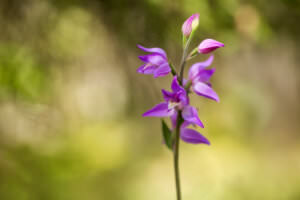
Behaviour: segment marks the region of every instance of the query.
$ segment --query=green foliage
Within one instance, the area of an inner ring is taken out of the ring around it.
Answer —
[[[35,58],[29,50],[25,48],[17,46],[11,45],[2,45],[0,48],[0,98],[5,98],[9,97],[14,98],[32,101],[40,99],[43,95],[45,91],[46,83],[46,73],[44,68],[38,64]]]
[[[173,149],[173,141],[172,132],[167,125],[164,120],[161,120],[162,126],[162,128],[163,138],[166,146],[171,150]]]

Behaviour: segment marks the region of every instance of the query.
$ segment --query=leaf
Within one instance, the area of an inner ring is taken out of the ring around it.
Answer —
[[[172,150],[173,148],[173,142],[172,133],[170,129],[169,129],[167,125],[164,121],[163,119],[162,122],[162,130],[164,142],[169,149]]]

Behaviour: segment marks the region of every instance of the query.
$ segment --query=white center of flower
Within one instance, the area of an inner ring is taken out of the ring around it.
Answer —
[[[192,25],[191,25],[193,30],[198,27],[199,23],[199,19],[195,19],[192,21]]]
[[[180,106],[180,102],[169,102],[168,105],[168,109],[170,110]]]
[[[144,67],[144,69],[151,67],[149,66],[154,66],[150,63],[147,63]]]

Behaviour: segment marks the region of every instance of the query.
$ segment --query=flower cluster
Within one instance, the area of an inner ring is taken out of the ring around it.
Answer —
[[[212,88],[210,80],[215,71],[215,68],[207,68],[213,63],[214,56],[210,55],[206,61],[196,63],[191,66],[189,70],[187,79],[183,78],[184,65],[186,61],[200,54],[208,54],[221,47],[224,47],[224,44],[212,39],[205,39],[194,49],[190,53],[186,53],[193,35],[199,24],[199,14],[194,14],[185,21],[182,27],[184,54],[181,65],[180,74],[177,74],[172,64],[168,60],[166,52],[160,48],[146,48],[138,44],[138,48],[150,54],[138,57],[145,63],[137,69],[137,72],[143,74],[153,74],[154,78],[168,75],[171,71],[174,76],[171,85],[171,91],[162,89],[162,93],[164,100],[164,102],[158,104],[143,114],[144,117],[170,117],[172,124],[172,129],[166,128],[171,133],[179,129],[180,138],[187,143],[199,144],[201,143],[210,145],[210,142],[205,137],[195,130],[187,127],[190,125],[204,127],[203,123],[199,120],[197,109],[189,104],[189,95],[193,92],[198,95],[219,102],[219,98],[216,92]],[[171,150],[174,143],[174,133],[170,137],[164,136],[165,143],[170,144]]]

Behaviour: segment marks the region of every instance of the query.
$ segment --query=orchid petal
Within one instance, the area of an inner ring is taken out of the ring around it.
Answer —
[[[158,67],[153,73],[154,77],[156,78],[162,76],[164,76],[170,73],[171,71],[171,69],[168,63],[167,62],[163,64]]]
[[[180,85],[178,81],[177,76],[174,76],[173,80],[171,84],[171,89],[175,92],[177,92],[181,90],[184,90]]]
[[[161,90],[163,95],[163,96],[166,102],[167,101],[173,101],[171,100],[175,99],[176,94],[172,92],[167,91],[163,89]]]
[[[146,65],[147,64],[145,64],[141,65],[136,71],[139,73],[143,73],[142,74],[144,73],[144,69]]]
[[[200,71],[209,66],[212,64],[214,57],[212,54],[206,61],[196,63],[192,65],[189,71],[189,79],[192,80],[199,72]]]
[[[155,53],[147,55],[139,56],[139,59],[146,63],[150,63],[156,65],[160,65],[166,62],[166,59],[160,54]]]
[[[191,123],[187,121],[184,121],[181,125],[180,129],[183,129],[190,125]]]
[[[156,68],[155,66],[150,66],[152,65],[143,64],[145,65],[140,66],[137,70],[138,73],[145,74],[153,74]]]
[[[166,117],[171,115],[172,114],[172,110],[169,110],[168,107],[168,103],[164,103],[166,102],[162,103],[156,105],[152,108],[143,114],[143,117]]]
[[[184,128],[185,129],[181,129],[181,139],[186,142],[188,143],[197,144],[201,144],[199,143],[210,145],[210,143],[207,138],[206,138],[198,132],[192,129]]]
[[[166,53],[163,49],[159,48],[146,48],[140,45],[137,45],[137,47],[146,52],[155,53],[157,53],[161,55],[166,59],[167,57]]]
[[[201,96],[205,96],[204,97],[212,99],[218,102],[219,102],[219,98],[216,92],[210,87],[206,84],[201,82],[197,82],[197,83],[193,85],[193,89],[195,93]]]
[[[207,83],[210,79],[211,77],[214,73],[216,69],[214,68],[210,69],[205,69],[199,72],[196,77],[195,76],[193,81],[196,82],[200,81],[201,82]]]
[[[189,99],[187,95],[185,90],[183,90],[180,92],[179,99],[183,106],[185,106],[189,104]]]
[[[204,54],[210,53],[211,52],[217,49],[218,48],[226,46],[222,43],[212,39],[206,39],[202,41],[198,47],[198,52]]]
[[[190,106],[185,106],[182,112],[182,116],[184,119],[186,121],[192,124],[195,124],[203,128],[204,128],[204,126],[200,119],[199,119],[197,110],[194,107]]]

